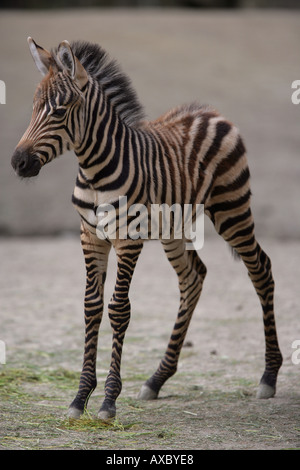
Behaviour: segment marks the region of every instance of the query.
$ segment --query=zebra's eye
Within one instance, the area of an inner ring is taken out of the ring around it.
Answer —
[[[56,117],[62,117],[64,116],[66,112],[66,108],[58,108],[53,110],[52,115]]]

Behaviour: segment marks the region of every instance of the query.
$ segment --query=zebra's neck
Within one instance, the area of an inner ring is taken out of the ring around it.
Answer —
[[[125,124],[119,118],[112,104],[97,85],[98,84],[92,83],[87,93],[85,115],[85,127],[81,144],[79,148],[75,150],[79,161],[79,165],[84,176],[89,183],[96,187],[110,177],[112,178],[120,161],[124,164],[124,149],[123,145],[128,141],[128,131]]]
[[[134,167],[133,163],[136,157],[136,152],[135,143],[137,138],[138,130],[129,126],[123,121],[114,105],[113,100],[107,97],[96,83],[91,83],[87,91],[85,117],[85,128],[82,141],[80,145],[75,151],[77,155],[81,172],[88,183],[96,189],[103,191],[116,190],[122,187],[128,179],[129,171],[133,172]]]

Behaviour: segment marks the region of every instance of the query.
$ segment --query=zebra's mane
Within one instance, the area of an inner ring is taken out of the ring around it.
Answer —
[[[130,79],[122,71],[120,66],[115,60],[110,58],[107,52],[97,44],[84,41],[75,41],[70,44],[74,54],[82,64],[89,75],[97,80],[105,94],[116,110],[121,119],[128,125],[137,125],[140,121],[144,119],[144,111],[131,84]]]

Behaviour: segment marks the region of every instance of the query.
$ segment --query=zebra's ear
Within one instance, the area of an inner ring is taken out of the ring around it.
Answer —
[[[34,40],[30,37],[29,36],[27,40],[33,58],[38,69],[44,77],[49,71],[50,66],[53,60],[50,53],[46,50],[44,49],[40,46],[36,44]]]
[[[58,48],[57,55],[57,57],[64,70],[69,74],[72,79],[76,78],[75,77],[75,72],[76,68],[75,57],[68,41],[64,40],[66,41],[61,42]]]
[[[59,45],[57,53],[57,57],[63,68],[67,72],[71,78],[77,82],[80,87],[82,87],[86,83],[88,79],[87,74],[84,68],[80,62],[74,54],[70,45],[68,41],[65,40]]]

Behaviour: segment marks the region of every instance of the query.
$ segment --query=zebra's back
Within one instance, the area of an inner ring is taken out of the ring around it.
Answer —
[[[191,105],[178,107],[166,113],[154,121],[143,124],[143,129],[151,138],[152,143],[150,155],[148,157],[153,168],[150,180],[151,190],[151,203],[213,204],[216,197],[216,201],[230,199],[235,199],[249,189],[249,172],[244,144],[237,127],[223,117],[213,108],[193,103]],[[163,198],[158,189],[163,187],[166,193]]]

